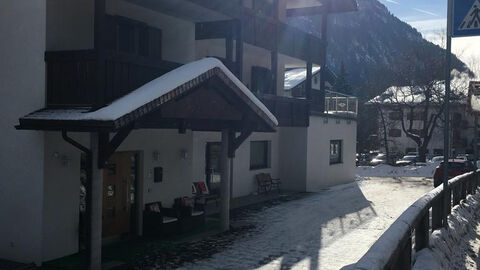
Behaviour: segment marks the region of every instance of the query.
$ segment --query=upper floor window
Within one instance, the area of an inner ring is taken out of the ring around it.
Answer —
[[[273,86],[272,75],[271,71],[267,68],[257,66],[253,66],[251,70],[251,90],[256,93],[273,94]]]
[[[401,120],[401,113],[397,111],[393,111],[395,112],[389,112],[388,117],[391,120]]]
[[[408,114],[407,112],[407,120],[422,120],[422,114],[417,112],[414,112],[413,114],[409,112]]]
[[[271,152],[270,141],[251,141],[250,144],[250,170],[262,169],[271,167],[270,166],[270,158]]]
[[[393,128],[389,130],[388,135],[390,137],[401,137],[401,130],[399,129]]]

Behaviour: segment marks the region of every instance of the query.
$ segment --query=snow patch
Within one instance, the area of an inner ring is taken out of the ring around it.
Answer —
[[[463,201],[452,209],[452,213],[448,219],[448,228],[444,228],[434,231],[430,237],[430,247],[422,250],[416,254],[416,260],[413,269],[420,270],[476,269],[480,266],[478,255],[480,250],[480,192],[474,195],[470,195]]]
[[[356,169],[356,173],[357,177],[419,177],[425,177],[432,178],[434,174],[436,168],[440,164],[437,162],[428,163],[423,166],[417,166],[411,165],[400,167],[391,166],[391,165],[382,164],[375,166],[358,166]]]

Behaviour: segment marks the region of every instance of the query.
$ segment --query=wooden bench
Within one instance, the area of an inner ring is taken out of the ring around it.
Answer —
[[[270,173],[260,173],[256,175],[257,185],[257,190],[259,194],[263,193],[267,193],[272,190],[276,190],[280,191],[280,179],[275,179],[271,177]]]

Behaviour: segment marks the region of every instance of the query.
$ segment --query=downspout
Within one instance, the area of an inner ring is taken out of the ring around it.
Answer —
[[[89,149],[73,139],[67,135],[67,131],[62,130],[62,137],[65,141],[81,151],[86,155],[86,198],[86,212],[85,217],[86,219],[84,225],[86,227],[85,248],[86,246],[85,255],[85,265],[88,267],[90,260],[89,255],[90,257],[90,241],[91,229],[89,225],[90,224],[91,208],[91,203],[92,199],[91,195],[92,177],[92,163],[91,161],[92,157],[90,149]],[[78,251],[81,252],[81,250]]]

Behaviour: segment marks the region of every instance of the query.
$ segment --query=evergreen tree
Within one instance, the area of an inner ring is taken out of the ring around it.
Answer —
[[[333,86],[333,91],[346,94],[349,95],[353,95],[353,91],[352,87],[348,84],[347,79],[348,74],[347,73],[345,69],[343,61],[341,63],[340,72]]]

